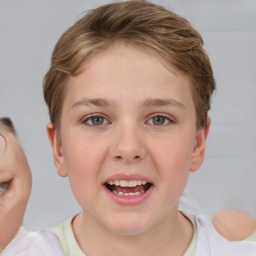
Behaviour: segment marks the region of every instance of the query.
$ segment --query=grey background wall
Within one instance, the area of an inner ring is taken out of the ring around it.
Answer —
[[[185,200],[199,211],[208,214],[212,214],[222,208],[240,208],[250,213],[256,217],[256,73],[256,0],[251,0],[169,0],[155,1],[187,18],[202,35],[213,66],[217,83],[217,92],[214,96],[211,113],[212,124],[207,145],[206,158],[202,167],[198,172],[191,174],[185,194]],[[31,229],[41,228],[58,222],[79,211],[79,207],[73,197],[69,187],[68,180],[57,176],[52,160],[51,151],[45,131],[48,115],[42,94],[42,79],[49,66],[51,52],[61,33],[82,16],[82,12],[107,2],[103,1],[75,0],[47,0],[43,1],[27,0],[0,0],[0,116],[10,116],[14,121],[22,144],[28,157],[33,176],[33,188],[25,219],[25,226]]]

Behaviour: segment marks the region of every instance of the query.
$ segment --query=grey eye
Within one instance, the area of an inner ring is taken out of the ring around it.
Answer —
[[[91,120],[92,124],[95,125],[102,125],[104,122],[104,118],[102,117],[92,117]]]
[[[162,116],[156,116],[152,118],[152,123],[155,125],[164,125],[166,121],[167,118]]]
[[[9,188],[10,184],[10,180],[9,182],[0,182],[0,194],[4,194]]]
[[[104,117],[100,116],[93,116],[88,118],[84,121],[87,123],[92,126],[99,126],[107,123],[107,121]]]
[[[156,115],[152,117],[147,121],[148,124],[158,126],[163,126],[168,125],[174,123],[174,122],[170,117],[163,115]]]

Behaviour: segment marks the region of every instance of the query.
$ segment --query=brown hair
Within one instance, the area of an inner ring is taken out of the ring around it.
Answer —
[[[16,135],[16,131],[12,121],[9,117],[2,117],[4,118],[0,118],[0,128],[3,127],[7,128],[7,129],[15,135]]]
[[[119,41],[130,42],[152,50],[168,62],[189,75],[192,82],[192,93],[196,111],[196,124],[198,129],[206,126],[207,122],[207,114],[210,107],[211,96],[215,88],[215,83],[211,66],[208,56],[202,47],[203,41],[199,33],[183,18],[159,6],[146,1],[127,1],[104,5],[94,10],[88,12],[83,18],[79,20],[62,35],[56,45],[52,55],[51,66],[44,78],[44,97],[49,109],[50,118],[56,130],[59,128],[65,89],[65,82],[68,76],[76,76],[79,72],[79,68],[84,61],[95,52],[102,50]]]

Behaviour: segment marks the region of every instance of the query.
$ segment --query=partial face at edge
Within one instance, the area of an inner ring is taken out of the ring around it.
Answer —
[[[1,160],[1,159],[3,156],[5,152],[7,144],[6,140],[0,133],[0,162]]]
[[[197,132],[195,110],[190,88],[190,81],[188,77],[176,69],[167,66],[161,59],[139,47],[119,45],[108,49],[93,56],[91,60],[87,63],[83,72],[77,76],[68,79],[61,120],[61,146],[57,141],[52,127],[48,125],[48,134],[53,147],[55,163],[57,167],[59,175],[64,176],[68,175],[73,192],[84,211],[91,219],[116,233],[134,234],[144,232],[158,225],[175,214],[180,196],[185,186],[189,170],[193,171],[199,168],[203,159],[204,148],[207,132],[203,129]],[[128,183],[133,184],[138,181],[135,187],[129,188]],[[142,180],[147,185],[139,185]],[[133,194],[124,195],[129,192]]]
[[[2,150],[2,154],[0,157],[0,183],[2,187],[0,194],[0,251],[10,242],[17,232],[19,228],[22,224],[25,211],[29,197],[31,189],[31,175],[29,166],[27,160],[23,151],[15,135],[8,130],[8,129],[4,127],[0,127],[0,132],[4,137],[6,139],[6,146],[5,150]],[[5,140],[0,137],[1,143],[5,143]]]

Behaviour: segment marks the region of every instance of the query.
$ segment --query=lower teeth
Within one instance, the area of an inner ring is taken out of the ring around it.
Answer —
[[[122,196],[137,196],[144,193],[146,191],[142,190],[134,193],[128,193],[118,192],[114,190],[112,192],[115,194]]]

